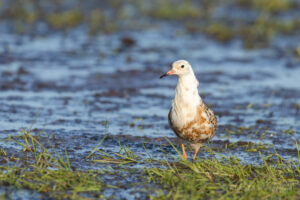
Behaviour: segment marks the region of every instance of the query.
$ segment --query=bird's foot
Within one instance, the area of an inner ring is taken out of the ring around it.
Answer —
[[[187,157],[184,146],[184,143],[181,144],[181,145],[184,159],[187,160]]]
[[[197,160],[196,159],[197,153],[195,153],[193,157],[193,161]]]

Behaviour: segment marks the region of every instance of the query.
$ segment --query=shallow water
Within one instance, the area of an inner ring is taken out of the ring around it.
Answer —
[[[174,160],[179,159],[177,154],[163,137],[171,138],[174,143],[178,144],[176,137],[168,126],[167,116],[174,93],[177,77],[168,77],[162,80],[158,77],[168,70],[171,62],[178,59],[188,59],[192,65],[200,84],[199,92],[205,102],[211,106],[218,118],[218,128],[215,136],[208,146],[222,154],[235,156],[247,163],[257,163],[260,158],[257,152],[244,152],[246,144],[263,144],[269,151],[275,149],[285,159],[297,159],[296,140],[299,144],[300,122],[300,86],[299,82],[300,62],[295,59],[289,49],[295,45],[292,41],[283,43],[280,38],[268,48],[260,50],[245,50],[240,42],[236,40],[225,44],[220,44],[204,36],[188,34],[177,28],[166,26],[155,29],[111,34],[90,38],[79,29],[67,35],[59,34],[51,34],[46,37],[30,37],[3,33],[0,38],[0,105],[0,116],[1,120],[0,139],[20,135],[22,127],[28,130],[40,108],[40,113],[32,129],[32,134],[39,136],[46,144],[45,133],[57,136],[53,142],[58,151],[63,152],[67,149],[73,167],[79,169],[97,169],[103,165],[82,161],[105,135],[109,135],[99,149],[109,154],[120,151],[118,141],[123,145],[128,145],[131,150],[143,158],[148,158],[143,146],[143,142],[153,158]],[[22,147],[3,140],[0,145],[10,154],[20,158],[26,154],[21,152]],[[135,169],[142,169],[147,164],[143,162],[129,167]],[[124,198],[135,198],[129,194],[132,188],[127,188]],[[205,148],[199,152],[199,157],[207,157]],[[105,192],[121,195],[118,191],[110,189]],[[132,38],[133,43],[129,46],[125,41]],[[288,129],[293,129],[293,134],[283,133]],[[133,180],[123,180],[124,186]],[[223,153],[226,145],[228,149]],[[295,37],[295,42],[300,39]]]

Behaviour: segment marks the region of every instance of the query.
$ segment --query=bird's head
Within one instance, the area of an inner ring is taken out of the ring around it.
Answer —
[[[179,77],[182,76],[190,74],[192,71],[193,73],[193,71],[189,62],[185,60],[180,60],[173,62],[172,67],[173,68],[166,73],[159,77],[162,78],[169,75],[178,75]]]

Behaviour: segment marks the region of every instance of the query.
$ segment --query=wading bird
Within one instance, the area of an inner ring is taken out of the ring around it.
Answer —
[[[200,148],[204,142],[210,139],[214,136],[217,125],[217,119],[214,113],[203,101],[200,96],[198,92],[198,86],[199,84],[195,76],[192,68],[190,64],[185,60],[177,60],[172,65],[172,69],[166,73],[161,76],[160,78],[170,75],[178,75],[178,81],[175,92],[175,97],[168,115],[168,119],[170,127],[171,127],[176,135],[183,140],[181,144],[184,159],[186,160],[187,156],[185,152],[184,141],[189,141],[194,151],[193,161],[195,159]]]

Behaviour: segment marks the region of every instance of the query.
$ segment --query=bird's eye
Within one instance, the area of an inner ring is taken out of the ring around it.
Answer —
[[[184,68],[184,65],[181,65],[181,68]]]

